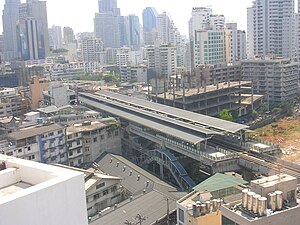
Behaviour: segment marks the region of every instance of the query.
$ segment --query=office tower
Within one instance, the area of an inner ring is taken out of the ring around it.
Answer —
[[[238,30],[237,33],[237,60],[239,61],[243,60],[247,58],[247,45],[246,36],[246,32],[242,30]]]
[[[103,62],[104,60],[104,50],[102,41],[96,38],[84,38],[81,44],[82,58],[84,62]]]
[[[130,15],[128,16],[129,18],[130,36],[130,45],[132,49],[136,50],[140,48],[140,40],[141,42],[140,35],[140,28],[139,17],[135,15]]]
[[[119,16],[115,16],[113,13],[109,12],[110,13],[97,13],[95,14],[94,23],[94,29],[95,37],[101,39],[103,42],[105,48],[109,47],[116,48],[120,47],[121,42],[120,37],[120,29],[119,22],[120,18]]]
[[[64,44],[74,43],[75,39],[75,37],[73,29],[70,27],[64,27],[63,30],[63,36]]]
[[[95,37],[101,39],[103,42],[105,48],[107,47],[111,47],[115,48],[120,47],[121,43],[120,32],[120,10],[117,6],[117,0],[99,0],[99,13],[95,13],[94,24],[94,29]]]
[[[196,30],[195,33],[193,58],[194,62],[194,67],[198,67],[205,64],[216,64],[225,63],[225,57],[224,34],[224,30]]]
[[[63,45],[62,34],[61,28],[62,27],[53,25],[52,28],[49,29],[49,41],[50,49],[53,50],[61,49]]]
[[[4,49],[4,59],[8,61],[18,58],[18,47],[16,24],[19,19],[19,10],[20,0],[5,0],[4,8],[3,13],[2,19],[3,25],[3,29]]]
[[[294,22],[295,18],[294,9],[294,0],[254,0],[251,8],[248,8],[248,53],[250,58],[257,56],[275,55],[274,56],[293,58],[295,54],[295,26]]]
[[[155,8],[151,7],[147,7],[147,8],[143,10],[143,26],[144,32],[152,32],[154,28],[155,30],[157,26],[157,18],[158,14]]]
[[[36,27],[36,32],[31,32],[29,28],[24,29],[19,28],[19,32],[23,30],[23,33],[18,33],[19,44],[21,39],[27,39],[27,41],[33,40],[34,43],[32,45],[35,46],[33,51],[29,50],[29,54],[35,52],[33,55],[29,55],[29,59],[42,59],[46,58],[49,54],[49,36],[48,29],[47,12],[46,1],[31,0],[31,1],[28,0],[27,3],[21,4],[19,8],[19,16],[20,20],[19,23],[22,28],[22,24],[28,24],[28,21],[31,21],[31,26]],[[22,49],[19,49],[19,52],[22,52]],[[27,43],[23,43],[24,47]],[[36,48],[38,55],[36,55]],[[27,44],[29,46],[30,46],[29,42]],[[25,38],[23,36],[28,36]],[[35,35],[35,37],[32,36]]]
[[[118,12],[117,5],[117,0],[99,0],[98,5],[99,9],[99,13],[102,13],[115,12],[115,13]]]
[[[120,40],[121,46],[130,46],[130,24],[129,17],[127,16],[120,16],[119,18],[120,34]]]

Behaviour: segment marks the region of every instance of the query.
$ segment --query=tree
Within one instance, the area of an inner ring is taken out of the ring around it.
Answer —
[[[264,113],[268,111],[268,107],[269,108],[267,103],[262,103],[259,108],[259,112],[262,113]]]
[[[227,109],[222,110],[219,114],[219,118],[225,120],[229,121],[233,121],[233,117],[231,112]]]

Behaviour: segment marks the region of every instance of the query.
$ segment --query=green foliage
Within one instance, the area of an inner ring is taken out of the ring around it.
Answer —
[[[79,80],[94,81],[102,81],[104,80],[106,82],[112,82],[116,84],[118,84],[120,80],[119,74],[105,74],[103,75],[84,75],[80,76]]]
[[[219,114],[219,118],[227,121],[233,121],[233,117],[231,112],[229,110],[226,109],[222,110]]]
[[[259,113],[255,110],[254,109],[251,113],[251,117],[254,119],[256,119],[259,115]]]
[[[259,108],[259,112],[263,114],[267,112],[268,110],[268,104],[266,103],[262,103]]]
[[[282,110],[283,109],[279,108],[275,107],[277,108],[273,108],[272,113],[276,114],[281,112]]]

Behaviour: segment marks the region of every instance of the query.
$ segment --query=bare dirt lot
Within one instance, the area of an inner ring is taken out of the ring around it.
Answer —
[[[291,117],[282,119],[277,122],[272,123],[272,124],[256,130],[253,135],[264,140],[270,141],[280,146],[283,152],[282,159],[300,164],[300,116],[295,117]]]

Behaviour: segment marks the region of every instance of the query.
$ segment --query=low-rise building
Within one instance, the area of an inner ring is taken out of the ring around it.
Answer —
[[[266,225],[264,224],[280,225],[284,224],[289,225],[299,224],[300,216],[300,209],[299,204],[300,200],[296,197],[297,191],[297,178],[284,174],[279,174],[252,181],[251,181],[249,189],[244,189],[241,196],[238,201],[231,202],[221,207],[222,215],[222,224],[227,225]]]
[[[37,224],[50,225],[58,224],[61,225],[88,225],[88,219],[86,207],[84,181],[84,177],[83,173],[48,165],[20,159],[3,155],[0,155],[0,212],[1,224],[10,225],[39,225]]]
[[[248,183],[241,178],[227,174],[223,174],[217,173],[193,188],[193,191],[177,201],[177,220],[179,225],[222,225],[221,205],[229,199],[234,199],[240,196],[242,189],[242,186]]]
[[[88,216],[92,217],[99,214],[103,210],[109,207],[113,207],[116,204],[123,200],[122,188],[121,183],[121,178],[104,174],[101,170],[98,169],[96,165],[92,166],[95,167],[87,170],[71,167],[62,165],[56,165],[58,166],[72,170],[84,173],[85,188],[86,196],[86,200]]]
[[[19,116],[27,112],[30,108],[30,106],[29,99],[24,97],[18,90],[17,88],[1,88],[0,91],[0,117],[15,116]]]
[[[54,83],[49,85],[48,91],[44,91],[43,93],[44,97],[43,101],[44,105],[54,105],[58,107],[61,107],[66,105],[73,104],[76,102],[76,95],[75,91],[69,89],[66,85],[58,83]]]
[[[6,142],[8,143],[5,148],[2,148],[3,153],[7,155],[34,161],[46,163],[60,163],[67,164],[67,156],[65,138],[65,128],[57,124],[51,124],[49,125],[39,125],[21,129],[17,131],[11,133],[7,135]]]
[[[147,67],[143,65],[124,65],[120,67],[121,82],[123,83],[130,82],[128,83],[139,82],[146,82],[148,81],[147,72]]]
[[[80,124],[75,124],[67,128],[67,145],[68,149],[69,165],[78,167],[84,164],[89,164],[93,162],[105,152],[117,154],[121,154],[121,135],[118,122],[112,118],[105,121],[106,120],[98,121],[87,121]]]
[[[144,170],[121,156],[110,154],[106,154],[98,163],[100,170],[113,176],[120,177],[121,179],[121,191],[125,199],[125,200],[113,206],[100,211],[97,215],[91,218],[91,225],[113,225],[134,224],[138,224],[139,220],[144,222],[141,224],[174,224],[176,220],[176,201],[185,195],[185,192],[180,192],[175,188],[166,183],[155,176]]]

